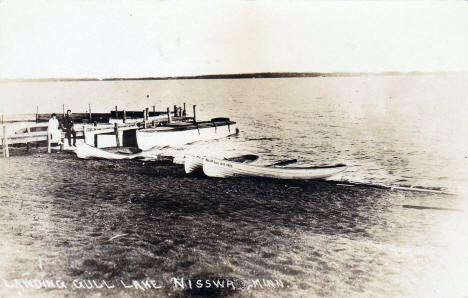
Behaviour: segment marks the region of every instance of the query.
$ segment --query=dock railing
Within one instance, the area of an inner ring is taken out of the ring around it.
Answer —
[[[81,138],[86,140],[86,135],[89,133],[96,135],[105,134],[115,134],[117,146],[121,145],[119,138],[119,132],[125,130],[138,129],[156,126],[162,124],[181,121],[189,121],[196,122],[196,106],[193,106],[193,117],[187,116],[186,109],[186,104],[184,103],[183,108],[175,106],[172,112],[168,107],[166,111],[156,111],[154,105],[151,112],[148,108],[138,111],[131,111],[125,110],[119,111],[117,106],[109,113],[91,113],[91,105],[89,105],[89,110],[84,113],[73,113],[71,116],[75,123],[76,137]],[[1,114],[1,141],[3,157],[10,157],[9,149],[10,145],[21,144],[26,144],[28,151],[30,143],[35,142],[47,141],[48,152],[51,153],[51,138],[47,126],[47,122],[51,117],[53,113],[45,113],[39,114],[39,107],[36,107],[36,113],[11,115]],[[56,113],[58,121],[62,120],[65,114],[65,104],[62,107],[62,113]],[[60,139],[62,144],[66,134],[62,131]],[[37,123],[32,126],[31,122]]]
[[[24,144],[28,145],[33,142],[47,141],[47,150],[49,154],[51,151],[51,139],[49,130],[37,131],[32,132],[28,131],[24,133],[9,133],[7,126],[5,123],[2,127],[2,145],[3,157],[9,157],[9,146],[16,144]],[[87,133],[100,134],[109,134],[114,133],[118,137],[120,131],[133,129],[137,129],[140,127],[135,123],[116,123],[112,124],[107,124],[95,126],[91,124],[75,125],[76,137],[84,139]],[[66,136],[62,130],[60,138],[62,143]],[[118,141],[116,145],[120,145]]]

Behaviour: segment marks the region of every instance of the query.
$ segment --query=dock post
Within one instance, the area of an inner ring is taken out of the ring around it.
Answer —
[[[196,105],[193,105],[193,122],[196,123]]]
[[[119,136],[118,123],[114,123],[114,130],[116,138],[116,147],[120,147],[120,141]]]
[[[65,137],[66,136],[62,137],[63,135],[64,134],[60,133],[60,137],[59,139],[60,143],[59,147],[60,145],[60,151],[62,152],[64,149]]]
[[[182,116],[186,116],[186,104],[184,101],[183,105],[183,109]]]
[[[177,117],[177,107],[175,104],[173,108],[174,108],[174,117]]]
[[[27,150],[28,153],[30,150],[30,142],[26,142]],[[30,129],[29,125],[26,129],[26,131],[29,135],[30,131]]]
[[[146,111],[145,115],[147,122],[149,119],[149,108],[148,107],[144,110]]]
[[[39,112],[38,114],[39,109],[37,105],[36,107],[36,123],[38,123],[39,117]]]
[[[62,105],[62,115],[64,118],[65,114],[65,108],[63,103]]]
[[[167,122],[170,123],[171,123],[170,110],[169,106],[168,108],[167,106]]]
[[[9,157],[8,138],[7,139],[6,129],[6,125],[3,125],[3,149],[3,157]]]
[[[115,118],[118,119],[118,106],[115,106]]]
[[[98,148],[98,135],[96,132],[94,135],[94,147]]]
[[[146,114],[146,110],[147,109],[143,110],[143,120],[144,128],[147,128],[147,119]]]
[[[51,144],[50,131],[48,127],[47,132],[47,152],[50,153],[51,153]]]
[[[123,123],[126,123],[126,112],[127,111],[123,110]]]
[[[153,112],[154,114],[156,112],[155,107],[155,105],[152,106]]]
[[[89,120],[91,124],[92,117],[91,106],[89,103]]]
[[[84,143],[87,144],[86,141],[87,130],[85,125],[83,125],[83,135]]]

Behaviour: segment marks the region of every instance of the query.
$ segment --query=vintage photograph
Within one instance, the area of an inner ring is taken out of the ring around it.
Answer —
[[[258,0],[156,1],[0,0],[0,283],[1,297],[468,297],[468,58],[468,3],[461,1],[438,2]]]

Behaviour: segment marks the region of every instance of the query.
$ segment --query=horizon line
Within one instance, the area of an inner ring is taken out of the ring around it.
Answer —
[[[0,82],[38,82],[81,81],[117,81],[152,80],[184,80],[207,79],[245,79],[268,78],[290,78],[313,77],[347,77],[366,76],[379,75],[383,76],[388,75],[416,75],[439,74],[461,74],[467,72],[461,71],[435,71],[431,72],[421,71],[410,71],[406,72],[394,71],[385,71],[383,72],[257,72],[253,73],[221,74],[196,75],[190,76],[175,76],[153,77],[119,77],[97,78],[56,78],[52,77],[48,78],[0,78]]]

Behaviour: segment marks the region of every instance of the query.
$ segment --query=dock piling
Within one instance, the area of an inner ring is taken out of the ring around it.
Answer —
[[[89,120],[91,124],[92,117],[91,106],[89,103],[88,107],[89,105]]]
[[[171,123],[170,110],[169,106],[168,108],[167,106],[167,122],[170,123]]]
[[[152,106],[153,112],[154,114],[156,110],[155,109],[155,105]]]
[[[30,149],[30,142],[26,142],[27,149],[28,153]],[[26,128],[26,132],[29,134],[31,131],[30,132],[30,127],[29,126]]]
[[[36,106],[36,123],[38,123],[39,117],[39,108],[40,107]]]
[[[186,116],[186,104],[184,101],[183,105],[183,109],[182,116]]]
[[[7,137],[6,130],[6,125],[3,125],[3,138],[2,136],[3,142],[2,140],[3,157],[9,157],[8,139]]]
[[[196,105],[193,105],[193,122],[196,123]]]
[[[118,127],[118,123],[114,123],[114,128],[116,139],[116,147],[120,147],[119,131]]]
[[[47,153],[51,153],[51,142],[50,131],[48,127],[47,132]]]
[[[147,128],[147,119],[146,114],[146,110],[147,109],[143,110],[143,124],[144,128]]]
[[[123,110],[123,123],[126,123],[126,112],[127,111]]]
[[[83,137],[85,144],[86,142],[87,137],[86,139],[87,136],[87,130],[85,125],[83,125]]]
[[[148,106],[145,110],[146,113],[145,114],[146,119],[148,122],[149,118],[149,110]]]

